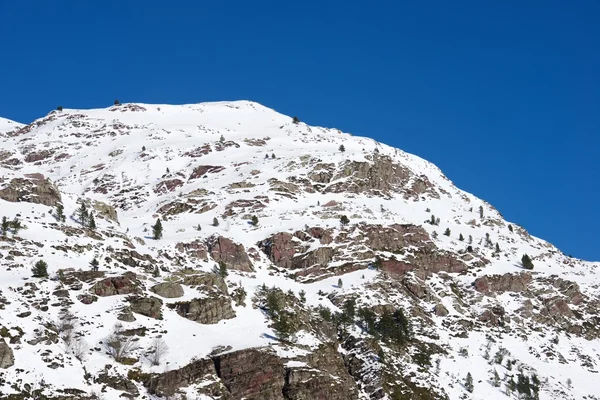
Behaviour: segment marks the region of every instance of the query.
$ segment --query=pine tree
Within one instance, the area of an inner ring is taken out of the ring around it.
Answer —
[[[16,216],[10,224],[13,230],[13,235],[17,235],[19,231],[22,227],[22,225],[20,221]]]
[[[339,147],[339,151],[341,152],[345,152],[345,147],[342,143]]]
[[[500,248],[498,242],[497,242],[495,246],[496,246],[495,249],[496,253],[500,253]]]
[[[466,377],[464,385],[465,389],[469,392],[472,393],[474,389],[473,379],[471,373],[469,372]]]
[[[120,102],[117,98],[114,102],[114,105],[120,105]]]
[[[200,224],[197,224],[197,226],[195,226],[195,228],[197,231],[201,231],[202,229]]]
[[[343,225],[341,226],[345,226],[350,222],[347,216],[346,215],[342,215],[340,218],[340,223]]]
[[[217,218],[215,217],[214,216],[212,225],[216,227],[217,226],[219,226],[219,222]]]
[[[259,221],[257,216],[255,215],[253,215],[251,219],[251,225],[256,226],[258,225]]]
[[[338,287],[341,288],[342,288],[343,284],[343,282],[341,278],[339,278],[338,281]]]
[[[530,257],[526,254],[524,254],[521,259],[523,267],[526,269],[532,270],[534,267],[534,265]]]
[[[273,153],[272,152],[271,158],[274,159],[276,158],[275,154]]]
[[[473,241],[472,235],[469,235],[468,242],[470,245],[471,243],[472,245]]]
[[[299,293],[300,300],[302,304],[306,303],[306,292],[303,290],[302,289]]]
[[[223,135],[221,135],[219,140],[222,144],[225,140],[225,139]]]
[[[56,216],[57,220],[61,222],[65,222],[66,218],[64,214],[64,206],[60,203],[58,203],[56,207]]]
[[[89,220],[88,225],[89,229],[95,230],[96,229],[96,225],[95,220],[93,213],[90,212],[89,216]]]
[[[226,264],[222,261],[220,261],[218,265],[218,275],[222,278],[224,278],[228,276],[228,273]]]
[[[57,109],[59,111],[63,111],[63,107],[62,106],[58,106]]]
[[[494,368],[494,372],[493,376],[492,381],[494,387],[500,387],[500,378],[496,370]]]
[[[292,123],[293,122],[295,124],[299,124],[300,122],[299,118],[296,116],[294,116],[293,119]]]
[[[447,227],[444,233],[444,235],[449,236],[450,236],[451,232],[452,231],[448,228]]]
[[[47,277],[48,275],[47,269],[48,267],[47,263],[43,260],[38,260],[32,269],[33,278],[34,277]]]
[[[3,236],[7,236],[6,235],[10,226],[10,223],[5,215],[4,217],[3,215],[1,224],[2,234]]]
[[[92,271],[98,271],[99,267],[99,262],[95,256],[90,263],[90,264]]]
[[[153,271],[152,275],[156,278],[160,276],[160,270],[158,266],[155,266]]]
[[[464,241],[464,238],[462,234],[463,233],[459,234],[459,241]]]
[[[435,215],[432,214],[431,216],[430,223],[432,225],[436,225],[436,220]]]
[[[87,208],[84,201],[82,199],[80,207],[77,212],[82,226],[86,226],[87,225],[88,217],[89,217]]]
[[[480,206],[479,209],[480,219],[483,219],[484,215],[483,208],[483,206]]]
[[[512,233],[513,231],[513,227],[510,223],[508,226],[509,231]]]
[[[437,231],[433,231],[432,233],[432,237],[435,239],[439,238],[438,237],[438,235]]]
[[[153,239],[158,240],[162,238],[163,234],[163,229],[162,224],[160,218],[158,218],[155,224],[152,228],[153,232]]]

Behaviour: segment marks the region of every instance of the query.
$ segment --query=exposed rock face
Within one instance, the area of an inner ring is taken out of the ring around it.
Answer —
[[[291,400],[316,399],[339,400],[350,400],[358,398],[356,383],[349,374],[343,360],[337,350],[337,345],[332,343],[322,345],[314,352],[307,357],[308,367],[287,368],[285,384],[283,391],[285,398]]]
[[[102,297],[116,295],[134,294],[139,292],[139,285],[135,278],[135,274],[131,273],[127,273],[122,276],[106,278],[96,283],[90,288],[90,292]]]
[[[208,250],[205,244],[201,240],[197,239],[188,243],[177,243],[175,247],[178,251],[182,253],[186,253],[191,259],[197,259],[201,260],[206,261],[208,260],[207,253]]]
[[[234,399],[259,400],[284,400],[282,392],[285,380],[285,372],[282,360],[274,354],[258,349],[249,349],[216,356],[214,360],[218,375]]]
[[[0,338],[0,369],[6,369],[14,365],[14,360],[15,362],[13,351],[9,345],[5,342],[4,338]]]
[[[199,272],[201,273],[195,273],[191,275],[184,275],[182,284],[193,287],[204,287],[210,290],[216,288],[224,294],[228,294],[228,290],[226,282],[219,276],[213,273]]]
[[[103,202],[94,200],[92,204],[93,209],[97,212],[98,215],[105,219],[107,219],[118,223],[118,216],[117,212],[115,208]]]
[[[221,236],[216,237],[212,237],[207,240],[207,247],[213,259],[218,262],[224,262],[228,269],[250,272],[253,271],[253,267],[243,245],[235,243],[229,239]]]
[[[161,395],[172,395],[175,389],[181,387],[190,385],[200,381],[214,380],[218,377],[213,360],[209,359],[200,359],[189,364],[181,368],[163,373],[148,381],[146,383],[151,393]]]
[[[61,202],[61,196],[59,191],[54,184],[47,179],[25,178],[13,178],[8,184],[3,186],[0,190],[0,199],[12,202],[29,202],[53,207]]]
[[[158,319],[162,319],[162,307],[163,301],[156,297],[136,297],[129,299],[130,303],[131,311],[151,318]]]
[[[199,166],[195,167],[192,173],[189,178],[189,180],[197,179],[200,178],[209,173],[217,173],[225,169],[226,168],[221,166],[201,165],[203,166]]]
[[[156,285],[151,288],[151,292],[152,291],[162,297],[167,298],[174,298],[183,297],[184,293],[183,287],[178,283],[168,282],[164,282]]]
[[[190,301],[179,302],[166,305],[170,308],[173,309],[181,316],[187,319],[203,324],[215,324],[222,320],[234,318],[236,315],[231,305],[231,298],[219,293],[213,292],[210,297],[194,299]]]
[[[531,282],[532,278],[531,273],[521,273],[519,274],[514,274],[494,275],[484,276],[476,279],[474,285],[475,289],[480,292],[486,294],[509,292],[522,292],[527,290],[527,285]]]

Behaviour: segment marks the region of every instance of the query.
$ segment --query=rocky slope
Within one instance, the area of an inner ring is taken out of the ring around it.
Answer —
[[[433,164],[394,148],[335,130],[309,126],[255,103],[242,101],[175,106],[169,105],[123,104],[104,109],[55,111],[27,126],[3,121],[0,127],[0,216],[7,216],[5,234],[0,237],[0,399],[23,399],[43,395],[50,399],[184,398],[193,399],[501,399],[506,398],[599,399],[596,381],[600,361],[598,264],[574,259],[501,216],[491,205],[455,187]],[[81,205],[94,215],[96,228],[81,219]],[[32,266],[44,259],[48,274],[32,274]],[[164,237],[154,240],[152,227],[160,218]],[[530,255],[534,269],[524,269],[523,254]]]

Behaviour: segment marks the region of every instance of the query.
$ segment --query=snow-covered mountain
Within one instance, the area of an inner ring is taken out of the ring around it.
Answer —
[[[14,121],[0,117],[0,137],[5,137],[7,132],[9,132],[16,129],[22,128],[24,125]]]
[[[507,398],[598,399],[600,391],[596,382],[600,360],[599,264],[570,258],[549,243],[529,235],[517,222],[506,221],[491,205],[459,189],[432,163],[368,138],[356,137],[338,130],[310,126],[255,103],[242,101],[184,105],[121,104],[104,109],[54,111],[26,126],[0,120],[0,216],[7,216],[0,242],[0,399],[44,398],[53,399],[129,398],[246,399],[503,399]],[[82,219],[82,208],[94,216],[95,229]],[[156,220],[162,223],[162,238],[154,239]],[[533,269],[526,269],[525,253],[531,258]]]

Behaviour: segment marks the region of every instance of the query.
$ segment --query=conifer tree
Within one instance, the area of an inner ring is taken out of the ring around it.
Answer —
[[[56,207],[56,216],[57,220],[61,222],[65,222],[66,218],[64,214],[64,206],[60,203],[58,203]]]
[[[480,218],[483,219],[484,215],[483,208],[483,206],[480,206],[479,209]]]
[[[11,223],[10,223],[13,230],[13,235],[17,235],[19,231],[22,227],[22,225],[18,217],[15,217]]]
[[[534,265],[530,257],[526,254],[524,254],[521,259],[523,267],[526,269],[532,270],[534,267]]]
[[[342,143],[339,147],[339,151],[341,152],[345,152],[345,147]]]
[[[494,371],[492,379],[492,382],[494,387],[500,387],[500,378],[495,368]]]
[[[474,388],[473,380],[472,376],[470,372],[469,371],[466,377],[464,385],[466,390],[471,393],[473,392]]]
[[[80,222],[82,226],[86,226],[89,218],[88,211],[84,201],[82,199],[80,207],[77,212]]]
[[[343,225],[341,226],[345,226],[350,222],[347,216],[346,215],[342,215],[340,218],[340,223]]]
[[[459,234],[459,241],[464,241],[464,238],[462,234],[463,233]]]
[[[452,231],[448,228],[447,227],[444,233],[444,235],[449,236],[450,236],[451,232]]]
[[[431,216],[430,223],[432,225],[436,225],[436,220],[435,215],[432,214]]]
[[[338,287],[341,288],[342,288],[343,284],[343,282],[341,278],[339,278],[338,281]]]
[[[275,154],[273,153],[272,152],[271,158],[274,159],[276,158]]]
[[[155,224],[152,228],[153,232],[153,238],[156,240],[158,240],[162,238],[163,234],[163,229],[162,224],[160,218],[157,218],[157,220]]]
[[[508,226],[509,231],[512,233],[513,231],[513,227],[510,223]]]
[[[299,118],[296,116],[294,116],[293,119],[292,123],[293,122],[295,124],[299,124],[300,122]]]
[[[93,213],[90,212],[89,215],[89,220],[88,225],[89,229],[95,230],[96,229],[96,225],[95,220]]]
[[[222,144],[225,140],[225,139],[223,135],[221,135],[219,140]]]
[[[469,235],[468,242],[470,244],[472,244],[473,240],[472,235]]]
[[[228,273],[226,264],[222,261],[220,261],[218,265],[217,274],[222,278],[224,278],[228,276]]]
[[[4,217],[3,215],[1,225],[2,235],[5,237],[10,226],[10,223],[5,215]]]
[[[214,216],[212,225],[216,227],[217,226],[219,225],[219,222],[217,218],[215,217]]]
[[[255,215],[253,215],[251,219],[251,225],[256,226],[258,225],[259,221],[257,216]]]
[[[500,248],[498,242],[496,244],[495,251],[498,253],[500,253]]]
[[[46,277],[48,276],[47,267],[48,267],[47,263],[43,260],[38,260],[32,269],[33,278],[34,277]]]
[[[90,263],[90,264],[92,271],[98,271],[99,267],[99,262],[95,256]]]

